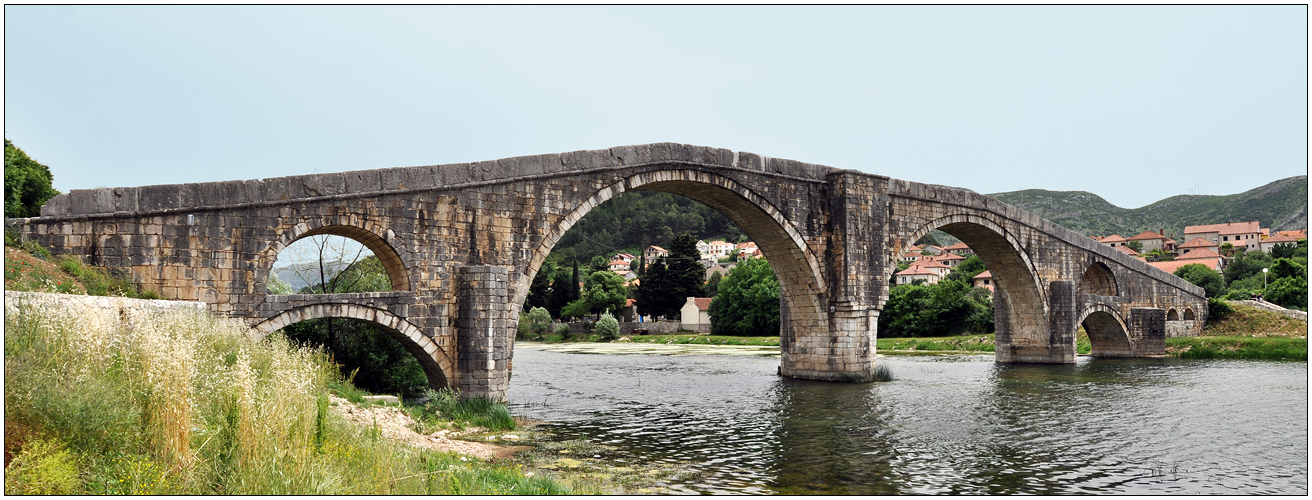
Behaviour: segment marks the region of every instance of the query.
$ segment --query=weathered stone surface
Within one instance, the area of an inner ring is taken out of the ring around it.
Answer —
[[[503,398],[513,366],[513,332],[530,282],[558,239],[590,209],[628,190],[659,190],[691,197],[727,215],[757,242],[781,282],[781,374],[792,377],[825,380],[868,380],[873,372],[876,325],[898,257],[928,230],[941,229],[966,242],[993,270],[998,288],[994,303],[999,362],[1073,363],[1075,328],[1084,324],[1099,356],[1149,356],[1159,354],[1162,337],[1197,334],[1208,311],[1200,288],[1043,219],[969,190],[913,182],[743,152],[671,143],[661,143],[447,165],[410,167],[214,183],[79,190],[50,199],[39,218],[6,220],[6,226],[58,253],[129,271],[138,283],[171,299],[204,300],[216,314],[245,319],[265,332],[319,316],[349,317],[384,325],[419,359],[434,387],[456,385],[468,395]],[[314,234],[334,234],[358,240],[380,257],[396,291],[377,294],[268,296],[265,287],[278,252],[297,239]],[[1150,312],[1165,311],[1161,326]]]

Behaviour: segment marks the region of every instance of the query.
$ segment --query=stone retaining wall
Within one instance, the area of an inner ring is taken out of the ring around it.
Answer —
[[[1244,304],[1256,308],[1282,315],[1292,319],[1308,322],[1308,313],[1304,311],[1286,309],[1276,305],[1266,302],[1261,302],[1253,300],[1246,300],[1242,301],[1230,301],[1233,303]]]

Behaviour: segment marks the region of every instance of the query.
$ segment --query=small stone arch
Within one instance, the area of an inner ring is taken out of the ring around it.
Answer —
[[[725,215],[752,237],[766,257],[780,282],[781,294],[785,299],[781,313],[789,316],[781,322],[783,329],[793,328],[798,334],[822,334],[827,331],[822,294],[827,289],[822,268],[800,233],[779,209],[750,189],[726,177],[707,171],[683,168],[657,168],[638,173],[599,190],[557,222],[531,257],[527,270],[516,282],[512,307],[521,306],[526,297],[533,276],[538,271],[557,241],[585,215],[598,205],[627,191],[661,191],[682,195],[700,202]]]
[[[1166,318],[1167,321],[1180,321],[1180,316],[1178,312],[1175,308],[1170,308],[1167,313]]]
[[[412,291],[412,279],[409,272],[411,259],[409,253],[392,231],[370,221],[361,220],[358,216],[341,216],[320,220],[301,222],[289,228],[280,235],[278,240],[272,243],[260,254],[259,271],[255,292],[259,294],[267,294],[268,276],[278,256],[286,247],[303,238],[318,235],[331,235],[349,238],[362,244],[378,257],[387,273],[393,291]]]
[[[1188,321],[1192,321],[1196,319],[1194,311],[1190,308],[1186,308],[1183,314],[1183,320]]]
[[[1118,290],[1115,275],[1107,265],[1101,262],[1093,262],[1081,277],[1078,289],[1080,293],[1089,295],[1110,296],[1118,296]]]
[[[427,377],[430,387],[436,390],[445,387],[454,379],[454,361],[450,355],[412,323],[384,309],[354,304],[330,304],[305,305],[289,309],[255,324],[253,328],[264,336],[292,324],[308,320],[326,318],[348,318],[372,323],[380,327],[400,343],[416,358]]]
[[[1092,346],[1091,356],[1102,357],[1133,357],[1134,354],[1128,328],[1124,320],[1116,309],[1104,304],[1095,304],[1082,311],[1079,317],[1079,322],[1084,328]]]

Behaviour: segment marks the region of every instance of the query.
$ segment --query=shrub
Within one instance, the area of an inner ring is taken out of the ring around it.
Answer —
[[[1206,297],[1212,298],[1222,295],[1225,290],[1225,283],[1220,274],[1206,266],[1199,264],[1187,264],[1177,269],[1174,274],[1204,289]]]
[[[1233,301],[1237,301],[1248,300],[1252,298],[1252,294],[1246,290],[1231,290],[1228,294],[1224,296],[1224,300]]]
[[[1208,309],[1209,315],[1207,321],[1209,323],[1220,321],[1224,319],[1234,312],[1233,308],[1228,304],[1221,300],[1213,298],[1208,298]]]
[[[4,491],[6,495],[67,495],[74,494],[78,485],[78,473],[74,458],[57,440],[47,440],[39,439],[24,443],[21,451],[6,468],[4,476]]]
[[[435,391],[430,389],[424,393],[428,400],[422,408],[422,414],[430,420],[437,418],[443,418],[451,421],[462,427],[467,424],[485,428],[489,430],[512,430],[516,428],[515,421],[504,404],[485,399],[477,398],[461,399],[458,389],[445,388]]]
[[[619,329],[619,324],[615,317],[607,311],[601,315],[599,320],[594,325],[594,333],[599,334],[603,340],[612,340],[618,337]]]
[[[543,334],[547,332],[552,320],[550,313],[545,308],[539,307],[533,307],[527,315],[528,325],[528,332],[536,335],[540,340]],[[525,317],[521,316],[521,322]]]
[[[561,336],[563,340],[568,340],[572,333],[570,326],[566,324],[561,324],[556,327],[555,333]]]

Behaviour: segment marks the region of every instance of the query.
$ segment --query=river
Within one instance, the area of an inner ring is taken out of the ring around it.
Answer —
[[[821,383],[780,378],[778,348],[657,346],[638,344],[546,344],[517,341],[508,399],[513,413],[548,422],[544,427],[560,439],[583,439],[620,448],[629,463],[672,463],[693,469],[692,480],[667,486],[674,493],[894,494],[1308,494],[1308,364],[1303,362],[1155,359],[1079,359],[1075,365],[999,365],[991,355],[880,356],[893,372],[894,381],[868,384]]]

